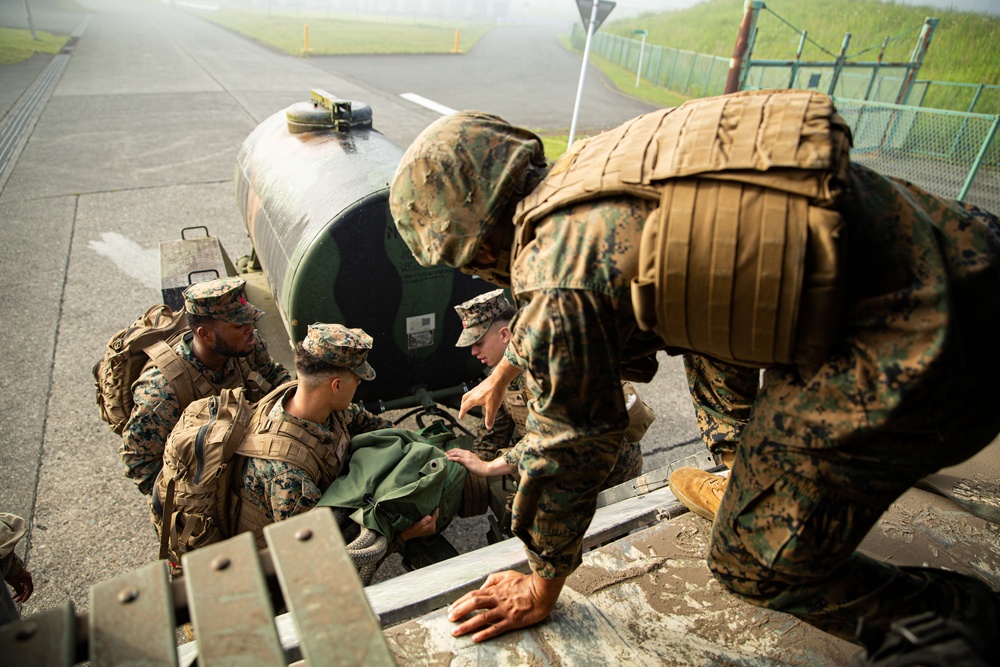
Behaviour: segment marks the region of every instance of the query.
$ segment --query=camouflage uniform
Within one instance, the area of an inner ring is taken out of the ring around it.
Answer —
[[[491,461],[505,453],[522,436],[523,424],[518,424],[508,409],[508,401],[511,392],[517,393],[523,389],[523,381],[519,376],[508,386],[508,395],[496,414],[492,428],[487,428],[484,420],[479,425],[476,438],[472,446],[472,451],[482,460]],[[463,331],[454,346],[458,347],[470,347],[482,340],[496,319],[512,306],[503,295],[503,290],[498,289],[477,296],[454,307],[462,323]]]
[[[134,409],[124,428],[119,454],[126,467],[125,475],[133,479],[143,494],[150,495],[156,477],[162,467],[162,456],[167,438],[179,419],[185,405],[181,405],[176,393],[159,368],[150,363],[133,386]],[[245,281],[236,277],[194,284],[185,291],[185,310],[190,313],[242,324],[256,321],[263,313],[247,302],[244,295]],[[212,385],[219,388],[238,386],[241,377],[240,362],[237,358],[229,358],[223,368],[216,372],[210,370],[196,358],[192,349],[193,332],[187,332],[174,348],[177,354]],[[270,386],[277,386],[292,379],[283,366],[272,359],[262,338],[258,332],[255,336],[254,349],[245,361],[249,368],[260,374]]]
[[[503,404],[499,408],[492,428],[487,429],[484,421],[480,426],[472,451],[483,460],[488,462],[502,455],[511,471],[518,471],[522,451],[517,443],[527,434],[526,425],[530,396],[526,389],[524,377],[519,375],[508,386]],[[630,383],[623,383],[623,390],[626,396],[632,396],[633,408],[629,411],[631,428],[627,431],[614,468],[602,485],[601,489],[612,487],[639,476],[642,470],[642,453],[639,441],[655,417],[651,410],[640,398]],[[499,289],[478,296],[455,307],[463,325],[463,331],[455,347],[468,347],[483,339],[497,317],[511,306]]]
[[[758,393],[760,373],[758,369],[742,367],[687,353],[683,358],[685,372],[701,438],[717,463],[721,463],[723,458],[734,455],[743,429],[749,420]]]
[[[718,581],[749,602],[792,613],[825,630],[851,640],[858,617],[865,616],[885,630],[891,620],[927,609],[965,620],[989,637],[1000,625],[1000,598],[977,579],[937,570],[904,570],[859,555],[853,550],[889,503],[922,475],[973,455],[1000,430],[1000,414],[980,408],[1000,373],[1000,356],[992,339],[1000,319],[1000,231],[996,220],[851,164],[841,212],[849,227],[847,304],[843,332],[819,372],[803,381],[793,366],[770,368],[749,416],[745,410],[752,397],[750,373],[735,369],[742,389],[733,393],[742,412],[730,413],[724,378],[706,377],[691,384],[710,388],[718,412],[735,431],[745,422],[729,487],[715,523],[709,563]],[[579,565],[583,535],[593,515],[598,486],[612,466],[627,421],[618,380],[634,349],[649,349],[648,337],[638,332],[628,286],[637,273],[639,235],[659,201],[622,193],[554,209],[527,231],[517,228],[510,283],[520,310],[508,353],[524,371],[533,397],[520,465],[522,482],[515,502],[514,531],[526,545],[532,571],[545,578],[566,576]],[[518,151],[524,141],[512,142],[513,152],[503,150],[510,132],[493,132],[497,119],[481,123],[474,114],[441,119],[422,134],[403,158],[391,188],[390,204],[401,234],[422,265],[445,263],[475,272],[478,249],[498,224],[511,224],[515,211],[488,189],[505,187],[519,193],[534,179]],[[688,367],[711,368],[694,351]],[[587,451],[589,466],[575,466],[580,451]],[[450,169],[461,163],[459,179]]]
[[[301,428],[318,440],[317,447],[333,447],[340,467],[327,471],[330,479],[314,479],[303,469],[287,462],[260,458],[247,458],[243,467],[242,504],[249,504],[269,522],[278,522],[315,507],[325,490],[346,465],[350,438],[361,433],[392,427],[392,422],[366,411],[353,402],[347,409],[333,412],[323,425],[289,415],[283,407],[299,387],[295,385],[289,388],[268,414],[272,421],[285,421]],[[376,376],[366,359],[372,340],[361,329],[348,329],[340,325],[315,324],[309,326],[303,345],[308,352],[334,366],[349,369],[363,379],[370,380]],[[241,509],[240,531],[249,528],[244,523]]]

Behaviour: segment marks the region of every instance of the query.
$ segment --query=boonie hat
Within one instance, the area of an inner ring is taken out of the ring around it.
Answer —
[[[219,320],[243,325],[256,322],[264,313],[248,302],[245,295],[246,282],[243,278],[229,277],[191,284],[184,292],[185,310],[188,314],[214,318]]]
[[[510,304],[505,297],[501,288],[480,295],[459,305],[454,307],[463,324],[463,331],[455,345],[457,347],[467,347],[476,343],[484,336],[495,319],[510,308]]]
[[[303,348],[311,354],[331,365],[349,369],[364,380],[373,380],[377,374],[367,361],[367,356],[372,347],[373,339],[360,328],[349,329],[341,324],[316,323],[308,326],[306,338],[302,342]]]

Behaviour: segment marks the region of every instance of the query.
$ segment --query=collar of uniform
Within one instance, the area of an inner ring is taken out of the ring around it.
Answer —
[[[295,393],[297,386],[292,386],[285,391],[280,400],[275,402],[268,416],[276,420],[285,420],[303,429],[318,440],[322,444],[330,444],[336,441],[333,426],[335,422],[335,415],[331,415],[326,424],[320,424],[291,415],[283,407],[285,402]]]

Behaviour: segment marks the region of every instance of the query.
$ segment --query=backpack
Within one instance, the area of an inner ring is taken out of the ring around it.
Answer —
[[[133,409],[132,386],[150,360],[159,367],[177,394],[182,406],[192,401],[196,395],[193,383],[185,371],[183,361],[173,350],[173,346],[188,329],[186,314],[183,310],[175,312],[166,305],[154,305],[130,326],[115,333],[107,343],[104,356],[91,367],[95,382],[96,400],[102,421],[106,422],[112,432],[121,435]],[[174,360],[181,363],[168,363]]]
[[[266,416],[274,404],[294,382],[288,382],[276,388],[255,405],[247,401],[245,388],[223,389],[219,395],[195,400],[186,407],[166,443],[163,456],[163,467],[154,483],[152,521],[160,537],[160,557],[179,565],[183,553],[232,537],[236,532],[239,497],[234,480],[242,466],[232,465],[235,454],[249,455],[259,453],[260,444],[255,442],[254,434],[262,415]],[[282,434],[268,434],[266,438],[272,454],[268,458],[288,461],[314,475],[319,470],[310,444]]]
[[[355,509],[351,516],[355,522],[392,540],[416,521],[440,508],[436,533],[443,531],[460,509],[467,471],[462,465],[447,459],[439,438],[392,427],[361,434],[351,438],[349,469],[332,482],[317,505]]]

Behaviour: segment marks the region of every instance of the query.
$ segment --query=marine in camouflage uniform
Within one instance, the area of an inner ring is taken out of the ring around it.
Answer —
[[[360,329],[351,329],[335,324],[313,324],[308,327],[306,338],[297,345],[295,357],[298,379],[272,407],[268,416],[274,422],[289,422],[317,439],[316,449],[326,449],[324,458],[335,462],[323,468],[319,479],[313,477],[305,470],[286,461],[246,457],[242,473],[241,505],[237,531],[255,530],[259,546],[263,546],[262,526],[292,517],[316,506],[325,490],[347,465],[350,439],[355,435],[393,426],[392,422],[364,410],[351,401],[360,381],[374,379],[375,371],[366,360],[373,340]]]
[[[915,187],[845,162],[844,193],[837,206],[846,225],[846,283],[840,332],[818,371],[803,378],[792,365],[771,368],[749,414],[728,421],[742,431],[729,487],[714,526],[709,564],[719,582],[746,601],[792,614],[850,641],[859,617],[886,631],[891,620],[928,610],[965,622],[995,643],[1000,622],[1000,597],[979,579],[934,569],[900,568],[870,559],[854,551],[863,536],[893,500],[924,474],[969,458],[1000,431],[1000,414],[981,408],[996,391],[1000,354],[993,340],[1000,321],[1000,228],[994,216],[935,197]],[[546,172],[539,139],[492,116],[468,112],[435,121],[407,150],[391,186],[390,205],[399,230],[421,265],[446,264],[508,280],[520,311],[500,381],[521,367],[532,395],[513,529],[526,545],[532,576],[501,572],[451,606],[449,619],[457,621],[476,609],[487,609],[455,630],[480,640],[547,618],[566,576],[580,564],[583,534],[594,513],[598,485],[612,465],[627,420],[618,381],[642,354],[665,345],[637,327],[628,285],[637,274],[639,239],[659,200],[622,191],[556,208],[525,228],[518,203],[533,191]],[[637,153],[621,153],[620,173],[650,165],[683,164],[684,155],[644,155],[648,143],[628,144],[628,124],[604,134]],[[692,135],[709,148],[733,133],[736,123],[715,129],[711,115],[691,115]],[[577,142],[551,172],[567,169],[585,143]],[[496,405],[488,386],[472,402]],[[589,466],[574,466],[580,451],[587,451]],[[776,93],[777,108],[793,93]],[[712,391],[725,409],[725,391]],[[706,378],[703,386],[719,386],[718,378]]]
[[[187,405],[181,405],[175,390],[158,367],[150,363],[132,387],[134,406],[130,417],[124,428],[119,454],[126,467],[125,475],[135,481],[141,493],[150,496],[157,475],[162,468],[162,457],[167,438]],[[202,376],[216,389],[231,388],[246,383],[249,370],[260,376],[267,384],[254,389],[266,390],[290,380],[291,376],[283,366],[272,359],[262,336],[254,329],[252,344],[240,351],[216,347],[215,353],[227,359],[217,371],[210,368],[195,354],[195,331],[198,326],[193,326],[174,347],[174,351],[198,374]],[[238,278],[225,278],[193,284],[184,291],[185,311],[191,322],[215,321],[249,327],[264,314],[245,299],[245,280]]]
[[[503,290],[498,289],[475,297],[455,307],[463,325],[463,330],[455,347],[472,347],[472,353],[492,369],[498,362],[501,349],[505,352],[510,335],[508,327],[516,312],[503,294]],[[481,460],[488,462],[502,456],[511,472],[517,471],[522,452],[519,443],[526,434],[526,425],[530,396],[525,388],[524,378],[519,374],[507,387],[503,403],[497,412],[492,426],[488,428],[482,422],[472,450]],[[601,487],[606,489],[641,475],[643,460],[639,442],[656,415],[639,397],[631,383],[623,382],[623,391],[629,406],[629,427],[623,439],[623,444],[614,467]]]

